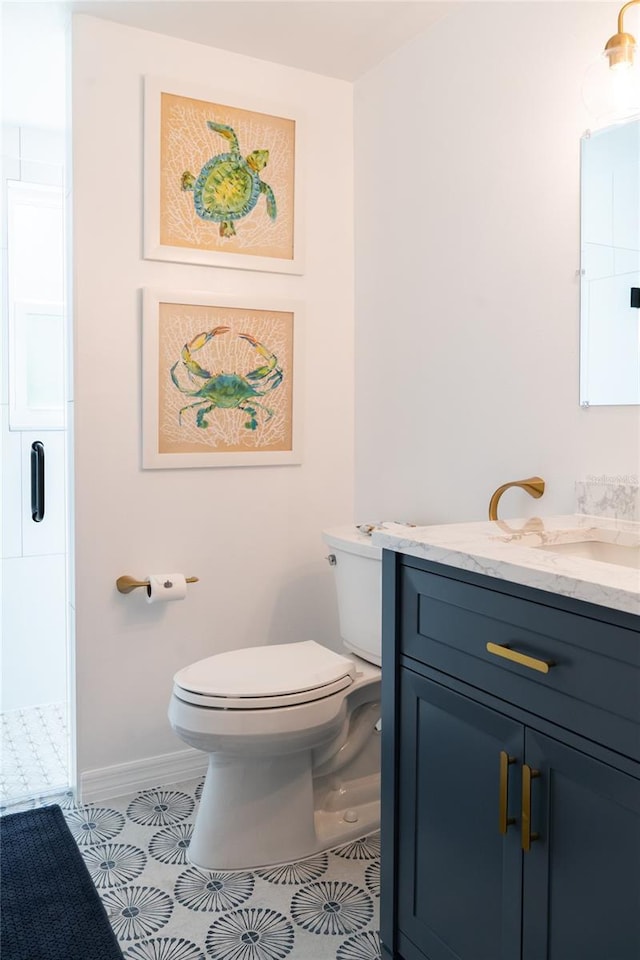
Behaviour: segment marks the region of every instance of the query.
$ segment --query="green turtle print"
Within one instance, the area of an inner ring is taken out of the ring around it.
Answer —
[[[275,220],[277,216],[276,198],[271,187],[261,179],[260,174],[267,165],[270,152],[266,149],[256,149],[243,158],[237,136],[233,128],[229,125],[208,120],[207,127],[228,141],[229,150],[213,157],[205,163],[198,176],[186,170],[181,176],[181,187],[183,191],[193,193],[195,212],[201,219],[219,223],[219,233],[222,238],[236,236],[235,222],[243,219],[253,210],[261,196],[265,197],[267,213],[271,220]]]

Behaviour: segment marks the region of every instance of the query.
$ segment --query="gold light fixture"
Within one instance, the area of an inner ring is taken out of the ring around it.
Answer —
[[[640,5],[640,0],[628,0],[619,11],[617,21],[617,32],[607,42],[603,52],[599,57],[588,69],[583,86],[583,95],[587,108],[596,121],[601,126],[640,116],[640,49],[634,36],[625,30],[624,20],[629,8]]]
[[[640,0],[628,0],[618,12],[618,32],[608,40],[605,46],[605,53],[609,61],[610,68],[622,67],[623,68],[632,66],[637,52],[637,46],[635,38],[631,34],[624,32],[624,16],[629,7],[640,4]]]

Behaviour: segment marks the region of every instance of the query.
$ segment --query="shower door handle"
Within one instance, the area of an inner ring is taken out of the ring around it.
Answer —
[[[32,521],[39,522],[43,520],[45,512],[45,454],[43,442],[38,441],[34,441],[31,447],[31,503]]]

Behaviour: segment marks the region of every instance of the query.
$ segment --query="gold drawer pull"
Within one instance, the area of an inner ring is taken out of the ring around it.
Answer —
[[[502,835],[507,833],[508,826],[516,822],[515,817],[508,818],[508,767],[516,762],[516,758],[508,755],[506,751],[500,751],[500,777],[499,800],[499,831]]]
[[[539,839],[539,833],[531,833],[531,780],[540,777],[540,771],[531,768],[525,763],[522,768],[522,805],[521,828],[521,846],[523,851],[530,852],[532,842]]]
[[[535,658],[524,654],[512,649],[507,646],[488,642],[486,646],[487,651],[492,654],[514,662],[531,669],[547,674],[550,668],[555,665],[554,661]]]

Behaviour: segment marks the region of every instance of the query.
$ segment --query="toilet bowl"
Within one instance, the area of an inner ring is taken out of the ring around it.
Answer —
[[[209,869],[243,869],[296,860],[365,834],[379,827],[379,735],[376,728],[380,715],[380,550],[355,529],[324,532],[323,537],[332,549],[331,560],[336,576],[341,631],[345,652],[341,655],[312,641],[239,649],[207,658],[176,672],[169,710],[170,724],[182,741],[208,754],[208,768],[188,854],[193,864]]]

